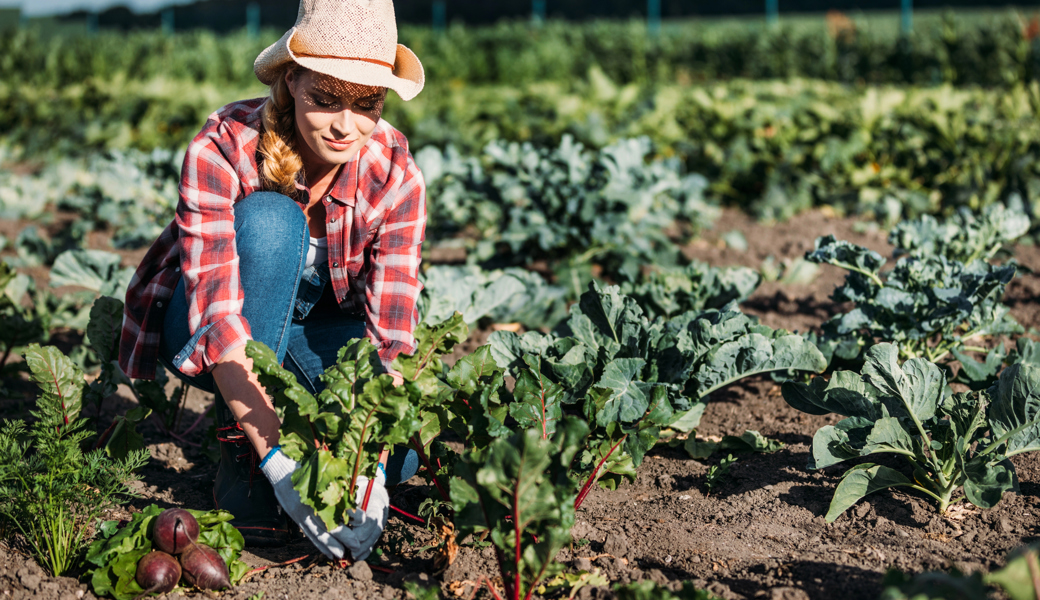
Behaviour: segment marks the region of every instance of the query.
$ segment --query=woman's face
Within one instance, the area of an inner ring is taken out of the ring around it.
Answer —
[[[285,76],[289,91],[295,100],[295,116],[299,140],[303,142],[297,146],[305,165],[317,167],[344,164],[354,157],[370,139],[382,112],[387,89],[347,82],[322,74],[307,70],[288,71]]]

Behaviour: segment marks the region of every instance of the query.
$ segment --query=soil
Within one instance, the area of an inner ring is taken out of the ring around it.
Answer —
[[[738,434],[750,428],[786,444],[777,453],[742,456],[711,494],[706,493],[706,473],[721,457],[693,461],[682,450],[660,445],[645,458],[636,481],[615,491],[594,489],[578,513],[573,544],[556,558],[572,570],[598,568],[614,583],[648,579],[674,587],[688,580],[724,598],[798,599],[840,597],[850,600],[873,600],[880,595],[883,575],[890,567],[912,572],[956,567],[966,572],[999,567],[1010,549],[1037,540],[1040,509],[1040,456],[1034,453],[1013,458],[1021,484],[1019,493],[1008,493],[997,507],[986,512],[962,507],[947,517],[937,516],[935,506],[921,495],[888,490],[867,497],[830,525],[823,519],[843,466],[810,472],[806,468],[813,431],[837,418],[810,416],[789,408],[770,378],[755,378],[729,387],[712,398],[697,435],[704,437]],[[323,560],[308,560],[258,573],[219,597],[245,600],[262,591],[265,598],[409,598],[404,585],[439,586],[445,598],[470,597],[475,582],[498,573],[491,549],[464,545],[453,565],[437,574],[434,564],[433,536],[421,525],[393,512],[371,569],[340,569]],[[716,265],[743,265],[758,268],[767,257],[790,261],[803,255],[817,235],[829,233],[891,256],[884,232],[815,210],[781,224],[766,227],[728,209],[713,230],[685,248],[687,256]],[[141,427],[154,457],[141,473],[140,498],[130,502],[130,511],[150,504],[205,509],[213,507],[211,489],[215,466],[201,445],[207,435],[208,419],[182,441],[171,438],[150,422]],[[844,273],[824,266],[813,281],[800,284],[765,282],[742,307],[770,326],[803,331],[816,327],[839,308],[828,297]],[[50,578],[18,547],[0,546],[0,600],[30,598],[93,598],[88,586],[74,578]],[[1007,304],[1027,330],[1040,326],[1040,278],[1028,272],[1008,286]],[[252,566],[273,565],[314,551],[305,541],[281,549],[249,549],[242,558]],[[413,514],[431,489],[408,482],[391,491],[391,504]],[[0,417],[24,416],[31,393],[14,382],[4,382],[13,397],[0,400]],[[213,397],[194,390],[187,401],[182,428],[204,413]],[[1014,257],[1029,269],[1040,270],[1040,248],[1019,245]],[[134,404],[128,391],[123,390],[106,405],[102,421]],[[749,247],[741,252],[720,243],[721,235],[733,229],[743,232]],[[585,588],[580,598],[610,598],[610,592]],[[470,350],[489,334],[481,329],[465,346]],[[202,597],[202,593],[180,590],[165,598]]]

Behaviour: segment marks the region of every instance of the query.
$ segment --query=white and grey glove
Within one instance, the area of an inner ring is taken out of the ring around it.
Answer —
[[[348,549],[355,560],[363,560],[368,557],[384,529],[388,519],[390,502],[388,492],[385,486],[386,475],[381,464],[374,482],[363,476],[358,476],[355,500],[359,508],[363,503],[369,484],[373,485],[367,510],[356,509],[350,512],[350,527],[339,527],[330,533]]]
[[[343,559],[345,554],[344,544],[329,532],[310,506],[304,505],[298,492],[293,486],[290,475],[298,468],[298,463],[281,452],[280,448],[276,447],[269,452],[260,465],[260,469],[271,482],[277,499],[280,505],[298,525],[311,542],[326,556],[333,559]],[[335,531],[343,529],[341,525]]]

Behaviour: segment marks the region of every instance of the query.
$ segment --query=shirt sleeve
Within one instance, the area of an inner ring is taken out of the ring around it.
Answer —
[[[367,274],[365,297],[366,320],[369,336],[377,344],[379,357],[388,371],[393,360],[402,352],[411,353],[416,349],[414,330],[418,321],[417,305],[422,286],[418,278],[419,267],[421,262],[421,245],[425,238],[426,212],[425,182],[410,153],[405,150],[403,174],[392,206],[373,240],[370,257],[371,266]]]
[[[239,263],[235,241],[234,218],[234,201],[240,178],[218,145],[219,125],[211,120],[189,147],[183,167],[175,222],[179,229],[179,245],[182,277],[184,281],[188,310],[189,343],[176,357],[175,364],[185,375],[192,376],[207,372],[229,352],[244,345],[251,337],[249,324],[241,314],[244,296],[240,286]]]

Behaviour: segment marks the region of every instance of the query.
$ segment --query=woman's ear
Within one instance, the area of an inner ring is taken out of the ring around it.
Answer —
[[[298,73],[297,75],[296,69],[287,69],[284,75],[285,81],[290,94],[295,98],[296,94],[297,86],[299,82]]]

